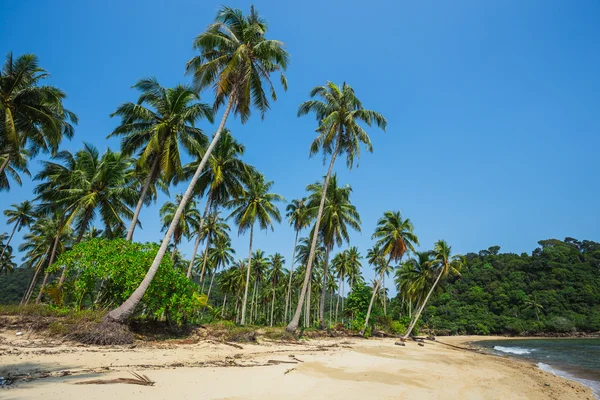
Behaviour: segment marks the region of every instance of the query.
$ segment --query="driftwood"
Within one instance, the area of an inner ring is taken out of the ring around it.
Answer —
[[[92,384],[116,384],[120,383],[127,384],[133,384],[147,386],[152,386],[156,383],[145,375],[141,375],[134,372],[129,373],[135,377],[133,378],[120,378],[103,380],[101,379],[91,380],[80,382],[76,382],[75,385]]]
[[[295,355],[289,355],[289,357],[293,360],[297,361],[298,362],[303,362],[303,361],[295,357]]]
[[[419,342],[418,345],[422,347],[424,347],[424,344],[421,342]]]
[[[296,364],[299,362],[295,361],[291,361],[273,360],[268,360],[267,363],[270,364],[276,365],[281,364]]]
[[[243,347],[237,344],[225,341],[222,342],[222,343],[238,349],[243,349]]]
[[[405,343],[403,341],[400,341],[393,343],[398,346],[405,346]]]

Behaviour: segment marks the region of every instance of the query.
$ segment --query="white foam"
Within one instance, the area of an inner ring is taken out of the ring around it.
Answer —
[[[535,349],[529,349],[518,347],[510,347],[498,346],[494,346],[494,350],[505,353],[515,354],[518,355],[529,354],[533,351],[535,351]]]
[[[575,377],[575,376],[567,372],[556,369],[549,365],[544,363],[539,362],[537,365],[541,370],[551,373],[554,375],[562,377],[571,380],[576,381],[592,389],[595,396],[598,400],[600,397],[600,383],[596,381]]]

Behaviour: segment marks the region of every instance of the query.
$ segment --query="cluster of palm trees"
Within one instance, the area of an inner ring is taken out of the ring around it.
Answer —
[[[168,194],[174,184],[187,183],[187,189],[159,208],[165,234],[155,260],[133,295],[106,317],[122,322],[134,312],[167,252],[186,276],[197,281],[200,291],[210,297],[215,281],[224,302],[213,308],[243,324],[251,323],[286,324],[289,331],[295,331],[300,324],[326,326],[327,304],[330,325],[344,319],[345,288],[363,279],[361,275],[361,253],[353,246],[333,254],[336,249],[350,244],[350,231],[361,231],[361,217],[351,201],[352,186],[340,184],[333,170],[337,157],[345,157],[347,167],[351,169],[360,157],[361,144],[371,153],[372,145],[365,128],[374,125],[385,130],[388,121],[379,113],[364,108],[349,84],[316,86],[310,93],[310,99],[299,106],[298,116],[315,115],[317,136],[310,146],[310,156],[321,153],[330,163],[323,179],[307,186],[307,197],[289,202],[285,215],[296,233],[288,271],[281,253],[268,256],[252,247],[255,228],[270,230],[283,219],[277,204],[286,200],[272,191],[273,182],[243,160],[245,149],[225,127],[230,114],[246,123],[254,108],[264,117],[276,95],[272,74],[278,74],[281,87],[288,89],[284,73],[290,60],[283,42],[266,38],[268,25],[252,6],[247,16],[239,10],[223,6],[213,23],[193,41],[198,54],[187,63],[186,72],[193,77],[193,84],[163,88],[155,78],[142,79],[133,86],[140,94],[137,102],[122,103],[112,115],[121,121],[109,136],[122,138],[119,152],[108,149],[102,154],[90,143],[74,153],[59,150],[61,139],[72,137],[77,117],[63,107],[64,92],[39,83],[48,76],[32,54],[14,59],[10,53],[0,75],[0,110],[5,114],[5,123],[0,125],[0,189],[10,189],[10,180],[20,183],[20,174],[28,174],[27,161],[40,152],[52,154],[36,177],[35,200],[22,203],[5,212],[13,231],[3,242],[1,261],[11,251],[10,242],[15,232],[30,227],[19,250],[25,252],[24,265],[35,270],[23,302],[28,302],[39,284],[37,302],[41,301],[50,276],[44,272],[62,253],[83,240],[100,236],[110,239],[120,237],[132,240],[137,227],[143,225],[142,207],[156,201],[159,191]],[[376,280],[365,324],[366,328],[376,296],[380,298],[385,313],[387,300],[385,278],[408,252],[418,256],[401,264],[396,276],[403,295],[418,304],[418,316],[441,278],[459,264],[448,256],[445,261],[428,253],[423,262],[413,246],[419,245],[411,223],[397,212],[385,212],[373,236],[377,244],[367,252],[367,260],[376,270]],[[236,261],[231,244],[229,222],[249,239],[248,258]],[[197,126],[202,120],[211,123],[222,108],[221,120],[211,139]],[[183,239],[194,241],[192,256],[188,261],[177,249]],[[207,88],[215,91],[212,105],[201,102],[200,93]],[[56,284],[60,291],[69,273],[63,269]],[[181,157],[185,151],[194,160],[185,166]]]

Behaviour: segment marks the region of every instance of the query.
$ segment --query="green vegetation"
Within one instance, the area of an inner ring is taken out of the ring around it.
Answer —
[[[453,334],[515,334],[568,333],[576,331],[591,332],[600,330],[600,243],[567,238],[563,241],[553,239],[539,241],[540,246],[530,254],[520,254],[500,253],[498,245],[476,253],[467,253],[461,279],[451,278],[442,293],[429,304],[424,313],[425,324],[436,331]]]
[[[249,13],[223,6],[214,21],[192,41],[199,54],[186,64],[193,83],[164,89],[155,78],[140,79],[133,87],[140,92],[138,100],[117,105],[113,116],[121,119],[110,137],[121,137],[121,149],[100,151],[88,143],[76,151],[61,150],[61,139],[73,137],[77,117],[63,107],[64,94],[57,88],[40,84],[47,76],[34,55],[8,56],[0,75],[0,108],[5,120],[0,126],[0,190],[11,190],[10,182],[20,183],[30,159],[39,154],[49,154],[35,178],[34,198],[5,209],[6,233],[0,233],[0,303],[12,304],[0,313],[43,318],[64,318],[45,322],[50,332],[90,343],[127,343],[133,336],[121,324],[127,322],[150,329],[166,326],[183,331],[200,322],[222,333],[225,340],[254,341],[257,335],[288,340],[300,329],[305,337],[317,330],[345,334],[349,330],[368,336],[384,332],[407,337],[417,331],[478,334],[501,333],[511,334],[600,330],[600,243],[571,239],[542,241],[532,255],[499,254],[499,247],[466,256],[455,255],[447,242],[439,239],[429,251],[421,249],[415,228],[408,217],[395,210],[383,212],[371,237],[374,243],[369,250],[352,246],[351,233],[363,231],[360,212],[352,201],[353,187],[333,172],[337,157],[344,157],[349,170],[359,161],[361,148],[373,151],[367,128],[387,129],[385,116],[364,107],[349,83],[329,83],[311,89],[308,100],[299,105],[297,116],[312,114],[316,120],[316,137],[308,147],[310,157],[320,152],[328,166],[325,176],[306,186],[305,194],[286,205],[286,217],[295,234],[293,247],[269,255],[253,246],[254,229],[269,231],[282,219],[279,206],[286,199],[273,191],[273,182],[244,160],[245,148],[225,126],[231,113],[245,123],[255,109],[263,118],[276,98],[273,76],[287,91],[285,72],[290,57],[281,41],[270,39],[267,23],[252,6]],[[170,196],[159,210],[165,236],[156,243],[133,243],[134,230],[150,217],[141,212],[144,206],[156,201],[158,190]],[[229,236],[232,228],[249,239],[247,258],[237,257]],[[13,235],[24,229],[21,264],[15,261]],[[373,268],[376,279],[367,283],[362,276],[363,261]],[[184,239],[195,242],[190,258],[178,249]],[[399,294],[390,300],[385,279],[392,277]],[[211,141],[206,135],[218,112],[222,116]],[[188,184],[184,192],[171,196],[170,189],[179,184]],[[200,102],[203,91],[213,104]],[[185,166],[183,152],[193,159]]]

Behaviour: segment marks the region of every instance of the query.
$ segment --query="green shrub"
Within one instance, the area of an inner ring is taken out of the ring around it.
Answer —
[[[108,240],[104,239],[92,239],[78,244],[62,255],[49,271],[53,273],[66,267],[68,280],[61,294],[62,304],[79,309],[83,307],[102,308],[111,308],[124,302],[140,284],[157,253],[159,246],[153,243],[132,243],[123,239]],[[165,256],[151,284],[137,309],[137,317],[158,320],[165,319],[171,323],[179,325],[199,319],[201,309],[206,306],[206,297],[199,294],[196,287],[180,270],[175,270],[169,257]]]

